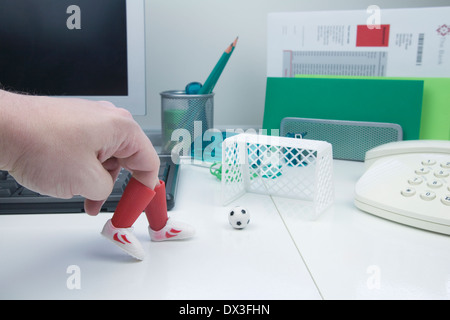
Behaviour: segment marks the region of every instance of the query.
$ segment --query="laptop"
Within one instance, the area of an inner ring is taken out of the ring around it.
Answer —
[[[0,84],[3,89],[18,92],[59,97],[74,97],[95,100],[105,100],[130,111],[139,123],[148,123],[151,113],[147,113],[146,92],[145,0],[1,0],[0,5]],[[84,212],[83,198],[77,197],[67,200],[40,195],[18,184],[11,175],[4,171],[0,171],[0,214],[59,213]],[[161,165],[159,177],[166,185],[168,210],[174,208],[180,167],[172,162],[169,155],[160,155]],[[113,192],[101,210],[113,213],[131,174],[123,169],[115,183]],[[149,128],[142,128],[148,134]]]

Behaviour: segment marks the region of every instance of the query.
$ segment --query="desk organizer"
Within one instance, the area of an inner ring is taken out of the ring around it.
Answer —
[[[303,214],[303,208],[307,208],[309,212],[305,213],[311,218],[315,218],[332,204],[334,197],[334,190],[332,176],[332,165],[333,157],[331,144],[321,141],[251,134],[240,134],[226,139],[222,146],[222,189],[223,205],[226,205],[248,192],[301,200],[299,210]]]
[[[180,141],[176,140],[172,140],[172,133],[178,129],[185,129],[190,135],[191,143],[198,137],[202,138],[204,133],[209,129],[213,128],[214,93],[206,94],[187,94],[183,91],[171,90],[173,91],[165,91],[160,93],[161,97],[162,142],[162,154],[170,154],[172,149]],[[199,130],[196,130],[197,123]]]
[[[338,159],[360,161],[364,161],[366,152],[374,147],[391,142],[398,141],[403,139],[403,132],[401,126],[397,124],[389,123],[354,121],[331,120],[323,119],[314,119],[287,117],[280,122],[280,136],[287,137],[292,137],[299,134],[303,136],[303,138],[315,140],[323,140],[332,144],[333,148],[333,158]]]

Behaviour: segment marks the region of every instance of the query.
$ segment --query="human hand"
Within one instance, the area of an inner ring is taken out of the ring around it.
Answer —
[[[56,98],[20,95],[10,93],[0,90],[0,170],[6,170],[22,185],[39,193],[60,198],[70,198],[77,194],[85,197],[85,211],[91,215],[96,215],[111,192],[115,181],[122,167],[130,171],[137,180],[153,189],[158,182],[159,158],[150,141],[128,111],[115,107],[112,103],[69,98]]]

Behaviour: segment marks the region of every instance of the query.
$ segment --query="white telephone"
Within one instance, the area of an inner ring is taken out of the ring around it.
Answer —
[[[450,235],[450,141],[432,140],[414,140],[412,141],[401,141],[385,144],[367,151],[365,159],[366,171],[356,184],[355,193],[355,204],[359,209],[383,218],[422,229]]]

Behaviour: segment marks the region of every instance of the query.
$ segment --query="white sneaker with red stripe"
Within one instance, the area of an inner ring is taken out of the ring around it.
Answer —
[[[178,221],[174,221],[169,218],[167,222],[165,227],[158,231],[153,231],[150,227],[148,228],[151,240],[154,241],[179,240],[186,239],[191,237],[196,233],[193,227],[187,224]]]
[[[130,255],[139,260],[144,260],[145,254],[141,244],[135,236],[134,236],[132,227],[128,228],[115,228],[112,224],[110,218],[104,226],[101,234],[115,244],[120,248]]]

